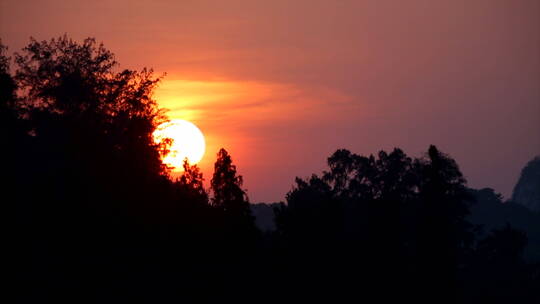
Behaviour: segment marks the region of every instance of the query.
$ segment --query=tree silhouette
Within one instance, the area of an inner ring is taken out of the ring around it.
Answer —
[[[112,53],[105,49],[103,45],[97,45],[94,39],[89,38],[80,44],[64,36],[57,39],[39,42],[32,39],[30,44],[23,49],[24,53],[15,55],[15,60],[18,66],[15,77],[21,90],[25,92],[18,103],[18,108],[30,118],[34,132],[39,136],[47,134],[54,136],[61,134],[61,130],[53,130],[53,128],[76,128],[72,134],[63,134],[79,146],[89,142],[93,145],[95,140],[108,151],[114,151],[116,162],[133,161],[129,166],[136,167],[138,163],[151,170],[151,174],[159,174],[164,171],[157,152],[159,147],[154,144],[151,135],[156,124],[165,119],[150,94],[160,78],[153,78],[152,70],[144,69],[140,72],[125,70],[118,72],[114,71],[117,64]],[[59,121],[55,124],[50,122]]]
[[[208,193],[206,191],[203,184],[204,180],[201,172],[197,165],[190,165],[186,158],[183,163],[183,167],[184,171],[180,177],[176,182],[180,190],[184,192],[182,196],[187,198],[187,201],[192,202],[198,205],[205,205],[209,203]]]
[[[6,55],[7,47],[3,45],[0,39],[0,130],[2,138],[6,141],[6,147],[11,147],[23,144],[15,142],[22,138],[22,134],[24,131],[24,127],[22,122],[18,118],[19,113],[14,108],[15,103],[17,100],[16,92],[18,88],[16,81],[13,78],[10,73],[10,62],[11,58]],[[13,155],[8,154],[14,149],[2,149],[2,153],[8,153],[2,159],[13,159]]]
[[[469,206],[473,199],[466,187],[466,182],[455,161],[445,154],[441,152],[434,146],[430,146],[426,157],[419,159],[414,163],[419,177],[418,191],[419,197],[419,208],[417,232],[417,262],[420,281],[424,288],[428,288],[434,294],[442,294],[446,295],[441,301],[452,303],[456,301],[457,292],[457,272],[461,254],[472,246],[474,238],[473,227],[464,217],[469,214]],[[429,301],[429,296],[424,300]]]
[[[215,207],[223,210],[229,215],[241,217],[250,217],[249,201],[246,192],[242,189],[243,179],[241,175],[237,175],[236,166],[232,164],[232,159],[226,150],[222,148],[219,151],[217,155],[217,159],[214,166],[214,173],[211,182],[211,190],[213,191],[212,204]]]
[[[17,145],[16,140],[21,138],[21,133],[23,127],[17,116],[19,115],[13,108],[16,101],[16,95],[17,85],[10,73],[10,58],[5,54],[7,51],[7,47],[3,45],[0,39],[0,130],[2,138],[6,141],[6,147],[12,147]],[[11,150],[3,148],[2,153],[3,159],[9,159],[14,160],[12,155],[8,155]]]
[[[17,86],[15,82],[11,76],[9,72],[10,64],[9,65],[10,59],[5,53],[7,52],[7,47],[2,44],[0,39],[0,109],[5,112],[9,106],[10,108],[11,103],[15,101],[15,93]]]
[[[237,175],[236,165],[233,165],[231,157],[226,150],[222,148],[218,152],[216,161],[214,167],[213,177],[211,181],[211,190],[213,194],[211,201],[212,206],[221,212],[223,224],[223,231],[230,244],[242,248],[245,246],[251,247],[257,240],[260,236],[260,232],[255,225],[254,217],[252,216],[249,201],[246,192],[242,189],[243,179],[241,175]]]
[[[479,248],[480,251],[484,251],[483,256],[491,261],[501,261],[515,263],[523,262],[523,252],[527,244],[527,237],[523,232],[513,229],[508,223],[504,229],[496,229],[485,239],[480,241]]]
[[[92,38],[79,43],[65,37],[39,42],[34,40],[19,54],[15,55],[16,68],[14,79],[19,89],[17,98],[9,106],[16,114],[16,123],[24,126],[24,131],[17,133],[16,141],[9,148],[13,155],[11,162],[15,168],[7,172],[19,188],[16,198],[18,237],[21,241],[21,269],[27,269],[20,277],[37,293],[25,293],[29,301],[38,296],[40,285],[47,290],[46,296],[56,297],[62,294],[59,287],[69,283],[72,287],[62,295],[67,297],[92,287],[98,278],[95,271],[108,272],[110,265],[135,269],[139,278],[146,276],[144,267],[159,257],[154,254],[138,260],[135,256],[153,247],[160,240],[169,240],[167,244],[179,244],[178,239],[192,240],[196,238],[194,231],[209,229],[196,229],[193,222],[185,219],[203,214],[186,203],[192,199],[177,189],[168,178],[166,168],[161,162],[160,154],[166,147],[154,144],[152,133],[156,125],[165,119],[150,94],[160,78],[153,78],[151,69],[138,72],[129,70],[117,71],[113,55]],[[114,262],[114,255],[127,252],[122,262]],[[44,279],[35,282],[25,279],[36,276]],[[123,278],[122,282],[127,284],[133,279]],[[151,284],[142,290],[151,290]],[[101,278],[104,285],[108,278]]]
[[[466,289],[467,300],[495,303],[506,303],[510,302],[523,303],[537,303],[540,297],[537,291],[538,285],[538,278],[534,279],[539,267],[527,263],[522,256],[528,241],[525,233],[514,228],[508,223],[505,227],[492,230],[488,236],[479,241],[471,263],[467,267],[463,280],[468,283]]]
[[[389,153],[381,151],[375,156],[366,157],[353,154],[346,150],[338,150],[328,160],[329,171],[323,173],[322,178],[315,175],[306,180],[296,179],[296,185],[287,196],[288,205],[284,205],[276,210],[277,233],[285,243],[291,257],[302,257],[294,263],[318,262],[321,275],[335,277],[340,273],[362,274],[367,283],[363,292],[377,294],[383,286],[395,289],[420,301],[430,301],[426,294],[419,291],[418,286],[440,292],[450,302],[457,296],[456,275],[459,256],[471,248],[474,237],[472,227],[465,219],[468,212],[470,198],[463,178],[454,160],[431,146],[425,158],[412,160],[398,148]],[[316,283],[324,279],[315,273],[296,280]],[[347,286],[353,282],[337,280],[326,286]],[[381,297],[387,300],[395,299],[390,293]],[[341,267],[339,273],[334,272],[337,267]]]
[[[250,303],[258,292],[259,283],[253,280],[254,277],[260,277],[260,275],[252,265],[256,263],[259,255],[258,245],[261,233],[256,226],[252,215],[248,198],[243,186],[243,177],[239,175],[231,157],[226,150],[222,148],[218,152],[213,175],[210,185],[213,196],[211,200],[212,207],[217,212],[215,220],[219,223],[219,238],[216,242],[218,246],[215,258],[218,263],[215,267],[221,268],[224,276],[216,279],[219,283],[224,295],[228,296],[233,291],[232,300]],[[235,273],[233,280],[229,273]]]
[[[257,301],[338,302],[360,301],[374,296],[379,302],[409,301],[431,303],[538,302],[539,265],[531,263],[523,254],[528,242],[535,242],[534,228],[528,236],[515,228],[534,226],[537,214],[513,203],[502,203],[502,197],[489,189],[477,191],[468,188],[456,161],[432,145],[423,157],[411,158],[398,148],[363,157],[341,148],[327,159],[328,169],[320,175],[297,178],[284,203],[274,205],[276,230],[262,235],[255,225],[242,177],[225,148],[218,152],[208,193],[199,167],[183,161],[184,172],[174,182],[160,159],[171,143],[156,144],[151,136],[156,125],[167,119],[151,97],[158,80],[148,68],[141,71],[119,70],[113,54],[93,39],[87,39],[80,43],[64,37],[40,42],[33,39],[15,58],[14,74],[10,72],[10,59],[0,42],[0,119],[2,150],[3,203],[14,208],[12,229],[14,256],[7,261],[16,264],[20,302],[57,302],[61,300],[97,302],[186,302],[229,301],[252,303]],[[467,221],[474,196],[498,210],[497,223],[507,218],[513,226],[500,227],[485,235]],[[515,190],[515,195],[531,197],[531,183],[526,183]],[[528,225],[519,226],[522,218]]]

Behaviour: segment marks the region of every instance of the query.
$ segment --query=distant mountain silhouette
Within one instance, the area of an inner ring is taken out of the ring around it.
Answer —
[[[528,238],[528,245],[525,250],[524,254],[526,259],[536,261],[540,261],[540,214],[532,211],[522,205],[509,201],[503,202],[501,195],[496,193],[493,189],[487,188],[477,190],[472,190],[477,200],[477,202],[471,207],[469,219],[473,224],[482,226],[481,237],[488,235],[492,230],[504,228],[508,223],[514,228],[522,231],[526,233]]]
[[[540,212],[540,156],[537,156],[526,165],[523,169],[520,177],[513,191],[512,200],[514,202],[522,205],[536,212]]]

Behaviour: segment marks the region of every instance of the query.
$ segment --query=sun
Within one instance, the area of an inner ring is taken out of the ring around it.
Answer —
[[[182,171],[184,159],[188,159],[189,164],[196,164],[201,160],[205,152],[205,141],[203,133],[199,129],[199,128],[189,121],[176,119],[163,123],[157,127],[153,134],[154,142],[159,143],[166,139],[171,139],[172,142],[168,153],[162,157],[162,162],[170,167],[174,167],[173,171]]]

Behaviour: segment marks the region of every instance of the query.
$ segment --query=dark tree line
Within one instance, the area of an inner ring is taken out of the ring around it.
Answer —
[[[411,300],[429,303],[515,302],[538,303],[539,266],[526,263],[522,256],[528,236],[510,226],[479,238],[478,228],[466,219],[475,198],[453,159],[431,145],[424,157],[412,158],[399,149],[366,157],[343,150],[336,151],[328,160],[329,171],[304,179],[297,179],[295,187],[286,195],[287,203],[275,207],[277,231],[263,233],[257,229],[243,182],[229,154],[222,148],[218,154],[209,191],[204,188],[202,175],[197,166],[185,162],[182,177],[172,181],[168,168],[161,163],[160,156],[167,152],[168,143],[156,144],[152,138],[153,130],[167,118],[152,98],[152,92],[160,79],[147,69],[140,71],[120,70],[113,54],[90,38],[78,43],[64,36],[50,41],[32,41],[19,53],[15,53],[13,68],[4,46],[0,47],[0,120],[2,142],[2,193],[10,214],[9,229],[18,298],[21,302],[179,302],[231,301],[242,302],[303,302],[325,300],[329,302]]]
[[[323,297],[334,298],[336,289],[348,299],[360,289],[363,293],[384,302],[406,299],[428,303],[472,303],[476,302],[515,303],[534,303],[538,301],[539,267],[524,260],[523,253],[528,241],[525,233],[508,226],[482,234],[482,227],[468,221],[470,207],[476,204],[478,194],[469,188],[455,161],[432,145],[424,157],[411,159],[398,148],[389,153],[382,151],[376,156],[360,156],[345,150],[337,150],[328,160],[329,170],[320,176],[314,175],[307,179],[297,179],[295,188],[287,194],[287,203],[275,208],[278,239],[281,244],[282,256],[287,256],[288,267],[303,267],[299,277],[289,283],[312,293],[314,299]],[[313,265],[324,265],[319,268]]]
[[[209,285],[215,287],[216,295],[225,291],[234,283],[224,274],[235,269],[225,269],[250,258],[239,246],[233,246],[230,240],[253,247],[256,229],[250,216],[247,198],[230,157],[224,149],[219,152],[212,184],[213,195],[211,201],[202,183],[202,175],[197,167],[185,163],[183,175],[176,181],[171,180],[168,169],[160,162],[160,155],[166,153],[168,146],[155,144],[152,137],[155,127],[166,119],[150,95],[159,81],[150,70],[119,70],[113,54],[90,38],[79,44],[66,36],[42,42],[33,40],[21,52],[14,55],[15,68],[12,74],[2,46],[1,95],[3,180],[7,180],[2,192],[14,214],[13,230],[17,279],[22,302],[56,301],[57,297],[95,302],[116,301],[114,297],[140,299],[150,302],[168,298],[198,299],[213,298],[213,294],[205,292]],[[180,293],[170,286],[177,286],[185,291]]]

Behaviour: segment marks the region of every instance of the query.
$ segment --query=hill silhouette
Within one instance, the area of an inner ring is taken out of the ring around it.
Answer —
[[[526,207],[535,212],[540,212],[540,156],[537,156],[532,160],[524,167],[522,171],[519,179],[513,190],[512,199],[513,202],[520,204]]]
[[[482,227],[482,231],[480,232],[480,236],[486,236],[491,231],[495,229],[502,229],[508,224],[517,229],[527,233],[528,244],[525,250],[525,256],[527,260],[540,262],[540,214],[512,201],[508,201],[504,202],[501,197],[491,189],[487,188],[479,190],[473,190],[475,194],[477,202],[471,209],[471,214],[469,218],[471,222]]]

